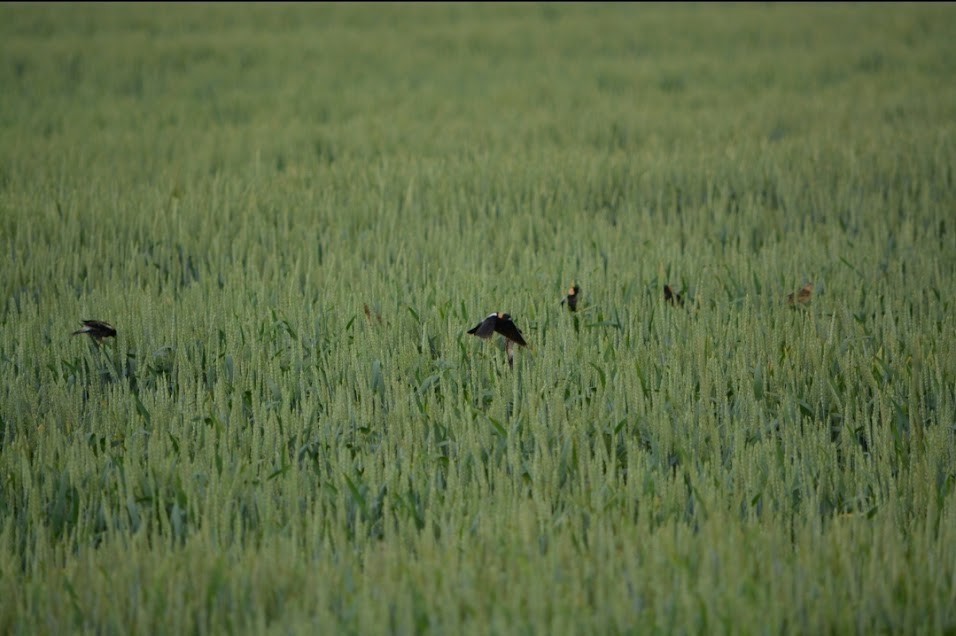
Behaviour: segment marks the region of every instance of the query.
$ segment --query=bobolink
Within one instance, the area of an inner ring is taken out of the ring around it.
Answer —
[[[512,320],[509,314],[500,312],[496,312],[488,315],[483,321],[467,332],[482,338],[488,338],[495,332],[500,334],[510,341],[522,346],[527,346],[526,340],[524,340],[520,331]]]
[[[572,284],[566,297],[561,302],[562,306],[566,301],[570,311],[575,313],[578,299],[581,290],[580,285]]]
[[[115,337],[117,333],[115,328],[107,322],[96,320],[84,320],[80,322],[85,326],[79,330],[75,331],[72,335],[87,334],[98,343],[104,338]]]
[[[796,304],[806,304],[811,298],[813,286],[813,283],[808,283],[797,291],[788,295],[787,300],[788,305],[794,306]]]
[[[684,302],[683,297],[678,293],[674,292],[672,288],[668,285],[664,285],[664,296],[665,302],[669,302],[670,304],[675,305],[683,306]]]

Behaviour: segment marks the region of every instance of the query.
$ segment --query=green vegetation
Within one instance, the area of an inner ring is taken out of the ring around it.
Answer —
[[[954,633],[956,617],[956,11],[952,5],[639,5],[185,6],[5,4],[0,16],[0,633],[303,633]],[[493,310],[509,311],[529,342],[510,369],[498,340],[478,340],[465,331]],[[119,334],[102,345],[72,333],[86,317],[111,322]],[[815,285],[811,302],[789,308],[785,298],[808,281]],[[583,287],[576,314],[558,304],[573,280]],[[665,282],[686,296],[685,309],[663,303]]]

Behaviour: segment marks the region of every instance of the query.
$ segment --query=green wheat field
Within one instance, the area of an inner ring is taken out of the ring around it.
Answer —
[[[6,5],[0,12],[0,634],[955,634],[956,612],[956,7],[949,5]],[[479,339],[466,332],[495,310],[510,313],[528,341],[509,366],[501,338]],[[74,333],[83,318],[109,321],[119,333],[102,342]],[[561,303],[572,283],[582,288],[576,313]],[[666,283],[682,295],[683,306],[663,301]],[[809,303],[787,300],[811,282]]]

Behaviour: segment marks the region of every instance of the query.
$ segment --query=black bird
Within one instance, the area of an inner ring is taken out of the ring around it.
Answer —
[[[578,299],[581,289],[579,285],[573,284],[569,290],[567,295],[561,302],[562,306],[566,301],[570,311],[575,313]]]
[[[664,285],[664,297],[665,301],[670,303],[675,306],[677,305],[684,306],[684,301],[682,297],[679,293],[674,292],[669,285]]]
[[[115,337],[117,333],[115,328],[107,322],[96,320],[85,320],[81,321],[84,326],[79,330],[75,331],[72,335],[87,334],[98,343],[104,338],[111,337]]]
[[[489,315],[482,321],[472,329],[467,332],[482,338],[489,338],[495,331],[504,336],[505,346],[509,367],[513,367],[513,360],[514,356],[513,349],[514,343],[523,346],[528,346],[523,338],[520,331],[511,319],[508,313],[497,312]]]
[[[481,338],[488,338],[495,332],[499,333],[507,340],[522,346],[527,346],[526,342],[523,338],[521,332],[512,320],[509,314],[500,312],[496,312],[488,315],[485,319],[467,333],[475,335]]]

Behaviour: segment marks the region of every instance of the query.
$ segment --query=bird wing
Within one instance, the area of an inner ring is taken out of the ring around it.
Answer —
[[[507,321],[499,320],[495,327],[495,331],[496,331],[508,339],[522,346],[526,346],[527,344],[523,338],[521,333],[513,321]]]
[[[470,331],[467,333],[473,334],[481,338],[489,338],[495,330],[495,325],[497,321],[497,317],[495,314],[491,314]]]

